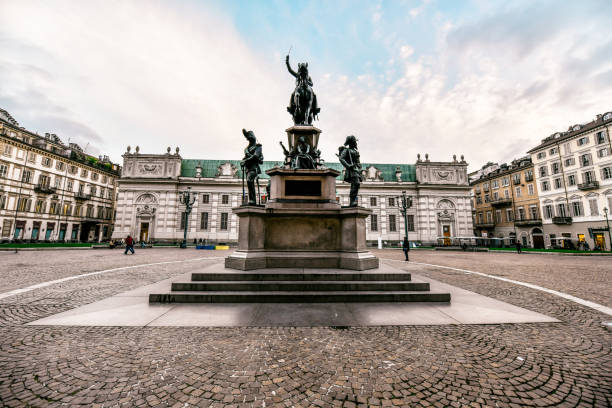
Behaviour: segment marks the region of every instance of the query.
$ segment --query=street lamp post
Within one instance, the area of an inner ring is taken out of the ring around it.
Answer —
[[[606,207],[604,207],[604,211],[606,222],[609,237],[609,241],[611,248],[611,252],[612,250],[612,234],[611,234],[609,222],[608,217],[608,208]],[[604,249],[605,251],[605,248]]]
[[[402,191],[402,196],[397,198],[397,204],[400,210],[400,211],[404,218],[405,230],[405,236],[407,240],[408,238],[408,233],[407,214],[407,210],[412,207],[412,198],[406,196],[406,191]],[[409,250],[409,244],[408,246],[408,252]]]
[[[187,190],[182,192],[180,196],[180,200],[181,204],[185,205],[184,233],[184,237],[183,241],[180,246],[182,248],[187,248],[187,237],[188,223],[189,215],[191,211],[197,197],[197,192],[191,192],[191,187],[188,187]]]

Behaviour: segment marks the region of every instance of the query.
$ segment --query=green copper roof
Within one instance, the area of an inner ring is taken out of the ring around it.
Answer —
[[[181,177],[195,177],[196,171],[195,169],[198,164],[202,167],[202,177],[213,178],[217,176],[217,170],[219,166],[225,163],[232,163],[238,170],[237,177],[241,179],[242,175],[240,167],[240,161],[236,160],[211,160],[183,159],[181,167]],[[364,170],[371,166],[375,167],[382,172],[383,181],[396,181],[395,173],[398,166],[402,174],[402,181],[408,182],[412,182],[416,181],[416,174],[415,165],[403,164],[399,164],[361,163]],[[261,178],[269,178],[265,171],[272,168],[276,165],[281,166],[283,162],[277,161],[263,161]],[[339,162],[326,162],[325,166],[342,172],[343,168]],[[341,179],[342,175],[337,178]]]

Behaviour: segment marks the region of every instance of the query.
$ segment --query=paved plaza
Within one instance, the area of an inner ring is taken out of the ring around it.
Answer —
[[[532,254],[411,251],[411,263],[402,263],[403,254],[398,250],[374,251],[386,265],[417,270],[419,275],[560,320],[546,323],[413,325],[364,327],[157,327],[33,326],[25,324],[221,262],[231,251],[208,251],[136,248],[136,254],[126,256],[119,250],[85,250],[0,252],[0,406],[233,406],[237,407],[306,406],[456,406],[610,406],[612,402],[611,315],[552,293],[481,275],[486,274],[550,289],[601,305],[603,309],[612,307],[612,258]]]

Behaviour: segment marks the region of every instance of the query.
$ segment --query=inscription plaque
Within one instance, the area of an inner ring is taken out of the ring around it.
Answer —
[[[318,197],[322,195],[321,190],[321,180],[285,180],[285,196],[307,196]]]

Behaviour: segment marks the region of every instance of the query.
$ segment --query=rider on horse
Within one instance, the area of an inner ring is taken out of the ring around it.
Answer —
[[[314,118],[316,118],[320,110],[318,107],[316,96],[312,89],[313,83],[308,73],[308,63],[298,63],[298,72],[296,73],[291,67],[289,61],[289,54],[286,58],[286,63],[288,70],[296,79],[296,87],[291,96],[290,102],[290,106],[286,109],[292,114],[295,124],[306,124],[311,125]]]

